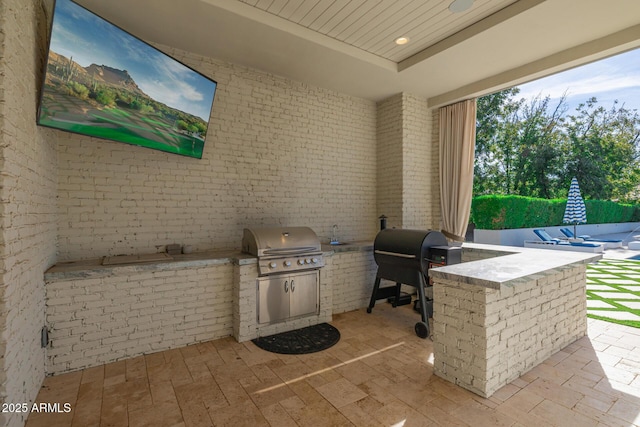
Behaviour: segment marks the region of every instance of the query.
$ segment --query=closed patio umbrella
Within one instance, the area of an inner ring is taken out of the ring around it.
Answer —
[[[568,195],[567,202],[563,219],[563,223],[568,224],[573,224],[574,228],[574,236],[577,236],[576,227],[577,224],[583,224],[587,222],[585,204],[580,192],[580,190],[577,178],[574,177],[571,182]]]

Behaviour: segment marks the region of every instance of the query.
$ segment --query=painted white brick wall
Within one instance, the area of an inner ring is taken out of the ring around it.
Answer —
[[[218,87],[203,157],[198,160],[138,147],[58,132],[59,160],[59,222],[59,261],[92,258],[107,255],[156,252],[156,246],[172,243],[189,244],[196,250],[239,248],[243,227],[267,225],[304,225],[312,227],[324,242],[330,239],[332,225],[337,222],[344,241],[372,239],[377,229],[376,194],[376,106],[374,102],[352,97],[239,66],[169,48],[161,47],[169,54],[217,81]]]
[[[331,284],[333,303],[333,312],[334,314],[347,312],[368,306],[375,279],[377,267],[374,259],[372,250],[365,251],[343,252],[338,252],[327,258],[330,262],[327,268],[331,275]]]
[[[378,213],[388,216],[388,226],[409,229],[439,229],[440,224],[438,158],[439,154],[437,134],[434,140],[432,131],[434,115],[428,107],[427,100],[405,93],[400,93],[378,103],[377,126],[377,155],[380,160],[378,168],[377,203]]]
[[[55,198],[56,188],[56,157],[55,144],[50,138],[52,133],[36,127],[36,112],[43,65],[47,30],[45,12],[39,0],[3,0],[0,4],[0,402],[32,402],[36,397],[45,374],[44,366],[45,352],[40,345],[40,330],[45,324],[44,287],[43,272],[54,263],[56,244]],[[13,427],[24,425],[27,413],[0,413],[0,425]]]
[[[84,279],[52,281],[47,282],[47,320],[50,330],[51,346],[47,354],[47,374],[54,374],[81,369],[140,355],[215,339],[231,335],[233,330],[233,315],[232,310],[234,270],[231,262],[226,264],[158,271],[140,271],[115,273],[107,276]]]
[[[433,211],[434,207],[433,194],[437,191],[433,188],[440,185],[431,178],[438,169],[438,145],[433,143],[431,136],[431,115],[426,100],[409,94],[403,94],[403,158],[402,175],[404,183],[403,188],[403,228],[412,229],[439,229],[439,220],[435,220]]]
[[[377,216],[384,215],[388,217],[387,221],[388,227],[402,227],[403,215],[402,210],[403,194],[402,157],[403,131],[402,108],[403,94],[400,93],[377,103],[377,156],[380,160],[377,169]]]
[[[585,287],[586,282],[585,265],[560,268],[501,289],[492,289],[436,278],[434,285],[434,373],[439,376],[485,397],[489,397],[502,386],[514,380],[542,362],[556,352],[585,335],[587,330]]]
[[[233,336],[239,342],[250,340],[256,338],[257,334],[256,330],[257,290],[256,279],[258,275],[258,268],[257,261],[253,263],[235,263],[234,268],[233,297]]]

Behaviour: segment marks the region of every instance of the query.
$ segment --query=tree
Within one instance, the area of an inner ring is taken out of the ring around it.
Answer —
[[[639,143],[640,135],[640,118],[637,113],[618,106],[617,102],[608,110],[601,106],[597,106],[597,98],[590,98],[587,102],[578,106],[575,114],[567,117],[564,153],[566,167],[563,176],[563,182],[569,182],[573,176],[579,179],[582,193],[593,199],[625,199],[640,183]]]
[[[536,97],[527,103],[525,99],[515,100],[515,96],[519,93],[519,89],[513,88],[478,99],[477,112],[476,153],[474,191],[476,195],[485,194],[515,194],[548,198],[552,197],[555,182],[558,178],[559,168],[558,159],[559,145],[557,139],[557,129],[562,120],[562,114],[566,109],[563,97],[550,115],[548,114],[550,98]]]
[[[550,114],[549,107],[550,97],[542,98],[538,96],[527,103],[520,103],[520,111],[515,115],[518,119],[515,132],[517,156],[514,171],[514,193],[519,195],[544,198],[553,198],[558,179],[562,168],[560,153],[560,140],[558,131],[563,122],[562,115],[566,110],[565,97],[563,96]]]
[[[572,114],[567,115],[566,101],[564,97],[551,109],[549,97],[537,97],[529,101],[515,99],[519,92],[516,87],[478,99],[474,194],[513,194],[545,198],[565,197],[572,177],[578,177],[583,196],[594,199],[637,200],[640,181],[640,117],[636,113],[616,104],[609,110],[597,106],[597,100],[593,98],[578,106]]]
[[[508,194],[510,187],[509,173],[512,156],[512,148],[511,144],[512,138],[507,136],[509,124],[512,120],[514,114],[519,108],[519,102],[512,99],[519,93],[519,88],[513,88],[482,97],[477,100],[476,131],[476,159],[474,167],[474,194]]]

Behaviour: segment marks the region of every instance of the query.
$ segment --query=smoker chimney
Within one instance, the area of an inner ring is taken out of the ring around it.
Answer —
[[[386,223],[387,217],[385,215],[381,215],[379,218],[380,222],[380,230],[382,230],[386,229]]]

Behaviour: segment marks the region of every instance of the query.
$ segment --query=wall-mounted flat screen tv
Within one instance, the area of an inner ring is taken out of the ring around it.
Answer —
[[[122,142],[201,159],[217,83],[110,23],[70,0],[56,0],[50,37],[49,52],[37,119],[39,125],[90,136]]]

